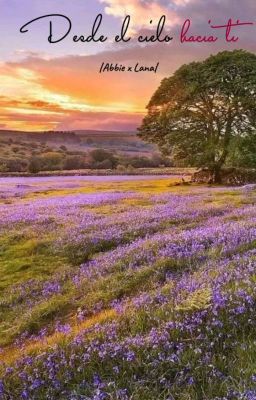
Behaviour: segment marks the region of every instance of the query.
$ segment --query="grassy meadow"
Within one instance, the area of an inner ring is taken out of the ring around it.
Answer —
[[[211,187],[195,185],[174,186],[178,177],[124,176],[80,177],[61,177],[0,178],[0,399],[7,400],[58,400],[202,400],[256,400],[256,188],[252,185],[241,187]]]

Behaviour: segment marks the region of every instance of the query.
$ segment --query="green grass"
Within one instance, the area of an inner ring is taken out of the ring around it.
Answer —
[[[0,236],[0,289],[2,290],[12,285],[25,282],[31,279],[46,279],[53,274],[53,272],[65,266],[66,262],[65,257],[57,254],[53,249],[51,239],[47,238],[38,239],[33,236],[33,231],[23,234],[11,234]]]

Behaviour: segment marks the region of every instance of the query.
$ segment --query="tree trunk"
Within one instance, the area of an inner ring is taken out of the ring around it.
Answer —
[[[222,182],[221,171],[221,167],[219,166],[215,166],[215,167],[213,171],[213,183],[216,184],[221,184]]]

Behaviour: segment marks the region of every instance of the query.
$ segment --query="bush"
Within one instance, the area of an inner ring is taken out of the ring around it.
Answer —
[[[59,170],[63,168],[63,164],[64,160],[63,155],[57,152],[47,152],[46,154],[45,152],[41,158],[42,160],[42,166],[43,170],[48,170],[50,171],[55,170]]]
[[[8,172],[8,170],[6,160],[1,159],[0,162],[0,172]]]
[[[121,164],[118,164],[116,169],[117,169],[118,172],[122,172],[122,173],[126,171],[127,168],[125,168],[127,167]]]
[[[169,159],[158,154],[153,154],[151,158],[143,156],[141,157],[136,156],[134,157],[129,157],[120,159],[119,162],[120,163],[125,166],[130,165],[134,167],[135,168],[153,168],[164,167],[168,167],[172,165],[171,161]]]
[[[23,160],[19,159],[10,159],[6,161],[6,164],[8,172],[24,172],[26,170],[27,166],[27,162]]]
[[[93,161],[98,162],[100,162],[104,161],[104,160],[112,157],[112,154],[109,152],[103,149],[95,149],[90,152],[90,155]]]
[[[29,163],[28,168],[29,172],[34,173],[38,173],[42,168],[42,161],[40,157],[32,157]]]
[[[70,156],[68,157],[67,157],[64,163],[64,167],[63,165],[64,170],[73,170],[86,168],[86,165],[83,158],[79,156]]]
[[[103,149],[95,149],[90,152],[90,156],[92,160],[92,168],[101,168],[112,169],[116,168],[118,161],[116,157],[111,153]]]
[[[112,160],[108,159],[106,159],[100,162],[96,162],[93,164],[93,168],[98,169],[113,169],[113,165]]]

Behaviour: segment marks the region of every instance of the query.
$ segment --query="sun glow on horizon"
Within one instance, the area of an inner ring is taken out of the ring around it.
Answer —
[[[88,87],[88,91],[84,91],[82,87],[80,92],[73,90],[73,77],[71,74],[66,78],[64,87],[65,91],[52,88],[51,74],[51,70],[42,73],[36,69],[9,64],[0,64],[1,89],[0,96],[0,127],[8,129],[17,129],[27,131],[32,129],[36,131],[57,129],[61,126],[63,128],[68,120],[67,128],[72,127],[72,120],[82,122],[84,119],[84,129],[96,126],[97,117],[104,115],[105,120],[114,122],[115,115],[120,119],[132,118],[133,114],[137,118],[141,118],[145,112],[144,107],[131,101],[130,99],[126,100],[125,96],[112,96],[108,100],[106,95],[102,101],[97,84],[94,92],[92,87]],[[63,79],[60,78],[60,86],[63,85]],[[66,69],[64,66],[60,72]],[[95,113],[95,121],[92,120]]]

